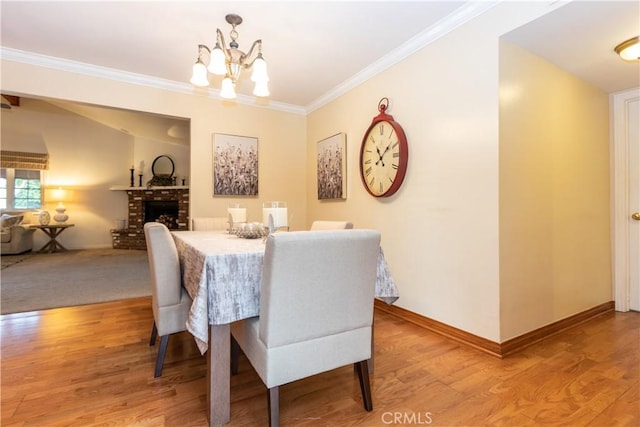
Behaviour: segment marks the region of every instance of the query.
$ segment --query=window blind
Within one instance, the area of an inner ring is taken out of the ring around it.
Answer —
[[[4,168],[25,169],[29,169],[44,170],[48,169],[49,153],[34,153],[10,151],[0,150],[0,167]]]

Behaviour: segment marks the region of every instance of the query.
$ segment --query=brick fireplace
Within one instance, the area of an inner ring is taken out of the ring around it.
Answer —
[[[150,189],[144,188],[127,189],[128,201],[128,227],[123,230],[111,230],[113,249],[135,249],[146,250],[146,246],[143,227],[146,222],[157,221],[165,223],[172,230],[188,230],[188,216],[189,192],[188,188],[179,188],[163,187]]]

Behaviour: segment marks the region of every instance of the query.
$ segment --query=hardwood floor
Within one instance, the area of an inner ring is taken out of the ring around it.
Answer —
[[[282,426],[407,425],[459,426],[640,426],[640,313],[609,313],[543,341],[502,360],[456,343],[382,312],[376,312],[375,350],[376,356],[372,384],[374,411],[367,414],[362,406],[357,377],[350,366],[281,387],[281,422]],[[162,377],[153,379],[156,349],[148,346],[152,317],[149,298],[2,316],[1,426],[206,426],[205,383],[206,365],[188,332],[170,338]],[[267,424],[266,390],[246,360],[241,357],[239,374],[232,377],[230,426],[259,426]]]

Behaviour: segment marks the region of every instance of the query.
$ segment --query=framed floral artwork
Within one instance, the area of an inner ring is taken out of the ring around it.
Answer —
[[[224,134],[213,134],[213,196],[258,196],[258,139],[253,137],[240,136]]]
[[[318,200],[337,199],[346,199],[346,133],[339,133],[322,140],[317,143],[317,180]]]

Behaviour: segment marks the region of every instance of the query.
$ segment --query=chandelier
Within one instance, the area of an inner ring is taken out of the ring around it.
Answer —
[[[261,53],[262,40],[255,40],[247,54],[238,49],[239,45],[236,40],[239,37],[235,27],[243,22],[240,16],[233,14],[229,14],[224,18],[233,27],[230,33],[231,41],[227,49],[222,32],[217,28],[217,38],[215,47],[212,51],[205,45],[199,44],[198,49],[198,58],[193,67],[193,73],[190,81],[193,85],[203,87],[209,86],[208,73],[225,76],[222,81],[220,96],[229,99],[236,98],[235,85],[243,69],[252,68],[251,80],[255,83],[253,94],[260,97],[265,97],[269,96],[268,82],[269,80],[266,67],[266,63]],[[208,60],[208,66],[204,64]]]

